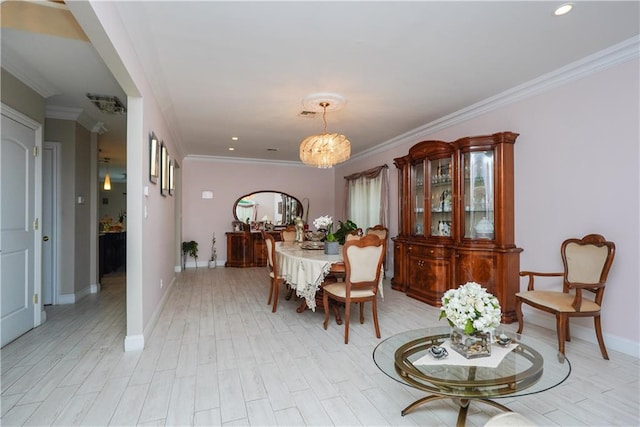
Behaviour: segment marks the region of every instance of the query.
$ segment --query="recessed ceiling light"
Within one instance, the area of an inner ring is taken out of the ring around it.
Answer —
[[[231,138],[233,141],[237,141],[238,139],[238,137],[235,137],[235,136]]]
[[[229,149],[229,151],[233,151],[236,149],[233,147],[229,147],[228,151]]]
[[[565,3],[559,7],[554,11],[554,15],[559,16],[565,15],[571,11],[573,7],[573,3]]]

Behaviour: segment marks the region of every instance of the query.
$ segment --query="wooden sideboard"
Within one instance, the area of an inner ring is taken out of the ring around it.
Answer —
[[[227,260],[224,267],[236,267],[240,268],[253,267],[259,267],[266,266],[267,262],[266,244],[260,232],[253,232],[243,231],[241,232],[227,232]],[[281,231],[267,231],[272,235],[276,241],[281,241]]]

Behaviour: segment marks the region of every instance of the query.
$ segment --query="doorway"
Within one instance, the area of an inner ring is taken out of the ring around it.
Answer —
[[[60,227],[59,221],[60,217],[60,203],[61,197],[59,184],[60,180],[60,143],[45,142],[43,149],[43,190],[42,225],[42,305],[58,305],[59,285],[59,255],[60,239],[58,238]]]

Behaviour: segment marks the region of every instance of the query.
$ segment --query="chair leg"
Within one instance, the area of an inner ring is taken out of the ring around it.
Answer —
[[[272,301],[273,294],[274,288],[274,280],[272,279],[270,279],[270,286],[268,298],[267,305],[270,305]]]
[[[273,290],[273,295],[274,299],[272,311],[274,314],[277,310],[278,300],[278,296],[280,283],[279,279],[274,279],[273,282],[274,289]]]
[[[325,330],[326,330],[328,326],[329,316],[329,299],[328,294],[327,292],[323,292],[323,305],[325,316],[323,326]]]
[[[567,318],[566,324],[565,341],[569,342],[571,341],[570,326],[570,318]]]
[[[349,329],[350,315],[350,308],[351,304],[349,301],[345,301],[345,332],[344,336],[345,338],[344,340],[345,344],[348,344]]]
[[[567,317],[561,314],[557,314],[557,331],[559,347],[559,352],[565,355],[565,342],[566,338],[565,335],[566,331]]]
[[[372,302],[372,311],[374,324],[376,335],[377,338],[381,338],[381,337],[378,320],[377,311],[377,299],[373,299]]]
[[[362,302],[358,305],[360,305],[360,323],[363,324],[365,319],[364,318],[364,302]]]
[[[604,342],[601,329],[601,320],[600,316],[594,316],[594,324],[597,337],[597,338],[602,355],[605,360],[609,360],[609,359]]]
[[[518,328],[517,333],[519,334],[522,332],[523,328],[523,321],[522,304],[522,300],[518,298],[517,297],[516,306],[516,314],[518,321]]]

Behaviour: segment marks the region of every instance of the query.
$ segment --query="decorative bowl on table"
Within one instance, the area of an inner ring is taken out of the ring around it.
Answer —
[[[324,249],[324,243],[319,241],[304,241],[306,242],[302,242],[301,247],[302,249],[313,250],[320,250]]]
[[[438,346],[433,346],[429,348],[428,352],[434,359],[438,360],[446,358],[448,356],[448,352],[444,347]]]
[[[323,231],[306,231],[305,234],[305,239],[309,241],[315,242],[319,242],[323,240],[326,236],[326,233]]]

